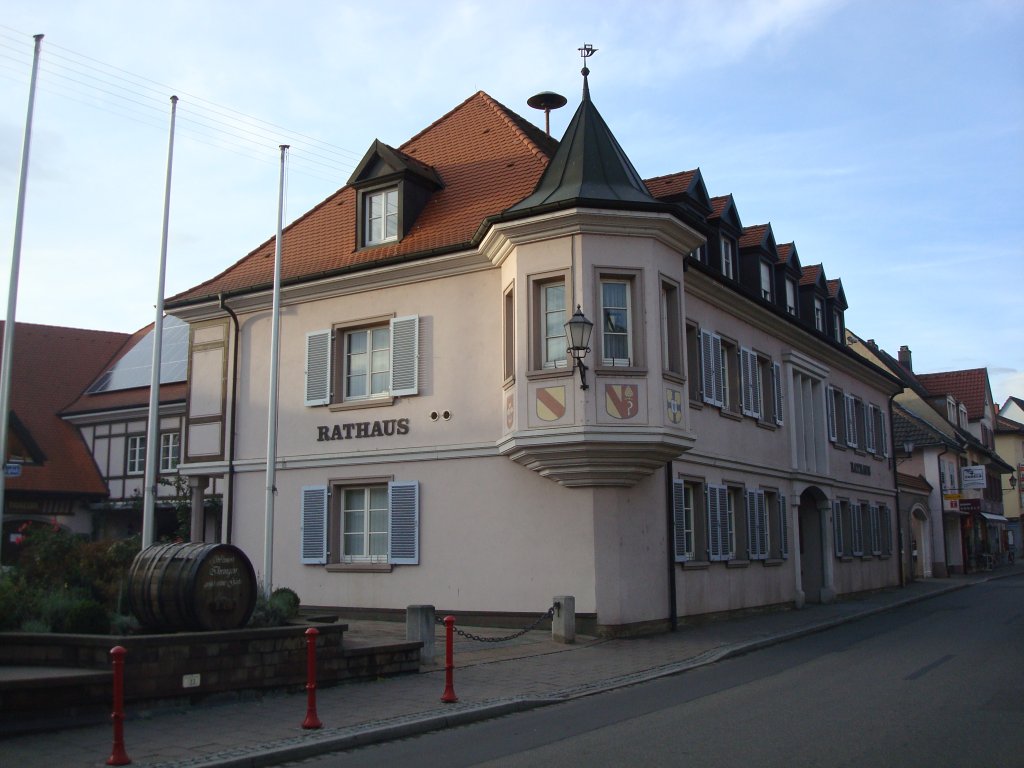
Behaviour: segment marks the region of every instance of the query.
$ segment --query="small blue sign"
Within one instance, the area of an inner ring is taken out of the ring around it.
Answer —
[[[4,465],[4,475],[7,477],[20,477],[22,473],[22,463],[10,462]]]

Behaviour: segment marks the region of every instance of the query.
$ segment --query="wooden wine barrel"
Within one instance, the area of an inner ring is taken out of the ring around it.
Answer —
[[[128,595],[129,608],[143,627],[161,631],[202,630],[208,631],[236,629],[246,625],[255,607],[257,588],[254,570],[245,553],[233,545],[197,542],[153,545],[136,555],[129,572]]]

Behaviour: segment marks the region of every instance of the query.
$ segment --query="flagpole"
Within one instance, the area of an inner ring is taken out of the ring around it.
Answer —
[[[154,537],[155,505],[158,492],[157,471],[160,459],[159,430],[159,395],[161,375],[165,280],[169,222],[169,217],[176,110],[178,99],[177,95],[172,95],[170,129],[166,175],[161,247],[158,274],[158,285],[153,336],[153,347],[145,457],[144,501],[141,545],[143,549],[152,545]],[[192,532],[191,540],[195,540],[195,532]]]
[[[43,34],[34,35],[35,42],[30,84],[17,207],[6,319],[0,368],[0,440],[0,463],[6,466],[8,455],[8,442],[10,423],[10,393],[12,373],[12,361],[22,236],[30,150],[31,132],[38,67]],[[0,472],[0,539],[2,539],[2,528],[5,505],[6,470]]]
[[[275,249],[272,314],[270,372],[268,407],[268,430],[266,476],[264,571],[264,589],[265,595],[268,599],[272,591],[272,583],[274,520],[274,508],[278,414],[278,400],[280,328],[280,305],[283,222],[284,186],[286,152],[290,145],[281,144],[280,149],[281,153],[280,170],[278,216]]]

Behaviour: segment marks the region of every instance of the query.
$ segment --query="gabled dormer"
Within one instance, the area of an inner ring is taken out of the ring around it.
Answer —
[[[777,248],[771,225],[767,223],[745,227],[739,240],[740,282],[747,291],[764,301],[772,304],[776,304],[776,293],[774,275],[774,268],[778,258]]]
[[[827,336],[827,313],[828,291],[827,282],[822,264],[808,266],[803,268],[799,285],[800,301],[800,317],[803,323],[823,336]]]
[[[739,277],[738,256],[738,242],[743,230],[742,224],[732,194],[725,196],[711,198],[712,213],[708,218],[709,232],[707,242],[709,266],[730,282],[738,282]]]
[[[840,344],[845,344],[845,311],[848,305],[840,279],[827,280],[828,297],[827,302],[827,322],[829,337]]]
[[[348,185],[354,188],[357,194],[356,214],[357,248],[371,247],[400,240],[406,235],[434,192],[443,187],[441,179],[433,168],[398,150],[375,140],[358,165],[348,181]]]
[[[778,306],[789,315],[796,318],[800,317],[800,295],[799,286],[802,272],[802,268],[795,243],[791,242],[777,246],[778,258],[775,267],[775,286]]]
[[[708,237],[707,219],[712,214],[712,204],[699,168],[690,170],[644,180],[645,184],[652,196],[661,201],[674,204],[679,207],[682,219],[695,230]],[[708,265],[708,246],[705,242],[690,254],[691,258]]]

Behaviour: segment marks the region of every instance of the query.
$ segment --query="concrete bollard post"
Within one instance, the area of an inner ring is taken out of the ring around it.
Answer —
[[[553,601],[555,609],[552,619],[552,641],[571,645],[575,642],[575,600],[573,596],[556,596]]]
[[[406,620],[406,636],[408,641],[421,642],[422,646],[420,653],[421,663],[433,663],[435,656],[435,607],[431,605],[412,605],[407,607]]]

